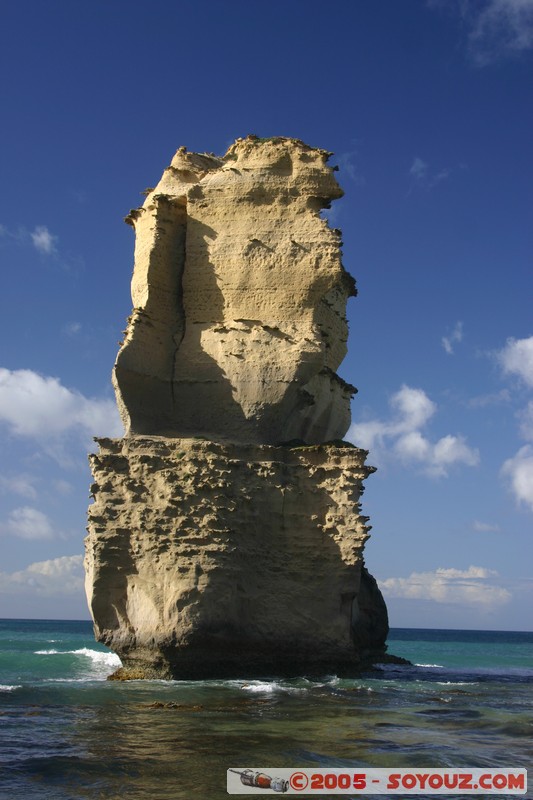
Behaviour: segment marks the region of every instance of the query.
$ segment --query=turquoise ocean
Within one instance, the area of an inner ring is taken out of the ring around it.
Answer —
[[[95,643],[90,622],[0,620],[0,799],[11,800],[77,800],[85,797],[112,800],[215,800],[226,797],[226,771],[228,767],[364,767],[527,768],[533,766],[533,633],[392,629],[389,638],[389,651],[410,660],[414,666],[390,666],[348,681],[329,674],[321,679],[263,680],[110,682],[105,679],[120,663],[117,656]]]

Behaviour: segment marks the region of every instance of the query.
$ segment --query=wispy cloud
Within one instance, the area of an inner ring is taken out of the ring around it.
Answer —
[[[83,556],[78,554],[73,556],[66,556],[34,563],[22,570],[10,573],[0,571],[0,592],[7,594],[28,594],[43,597],[60,597],[78,595],[83,592],[84,579],[83,570]]]
[[[10,229],[4,225],[0,225],[0,237],[17,242],[19,244],[32,246],[40,253],[47,256],[57,255],[57,248],[58,236],[51,233],[47,226],[43,225],[36,225],[33,230],[29,230],[26,226],[22,225],[15,229]]]
[[[508,404],[511,400],[511,395],[508,389],[503,389],[497,392],[480,395],[470,398],[467,403],[470,408],[484,408],[490,406],[495,406],[504,404]]]
[[[485,66],[502,58],[520,53],[533,48],[533,0],[489,0],[480,6],[470,0],[466,5],[466,18],[470,25],[469,38],[470,52],[477,66]]]
[[[47,225],[38,225],[31,229],[21,224],[16,230],[0,224],[0,246],[8,247],[8,245],[32,249],[42,255],[41,262],[54,267],[59,267],[69,273],[81,272],[85,268],[83,256],[61,251],[58,246],[59,237],[51,232]]]
[[[468,445],[461,435],[446,435],[433,443],[422,431],[437,410],[437,406],[426,394],[423,390],[403,385],[400,390],[393,395],[390,401],[392,413],[388,420],[372,420],[353,424],[346,437],[356,445],[372,451],[372,458],[390,456],[404,463],[420,467],[423,472],[434,477],[445,477],[452,466],[459,464],[474,466],[479,463],[479,452]]]
[[[35,249],[41,253],[46,255],[50,255],[56,252],[56,245],[57,237],[51,234],[47,227],[39,224],[30,235]]]
[[[78,203],[83,204],[87,202],[88,198],[88,194],[85,190],[81,189],[71,189],[70,194]]]
[[[341,177],[346,175],[358,185],[363,186],[366,182],[364,177],[361,174],[357,163],[358,153],[355,149],[351,151],[342,153],[335,157],[341,173]]]
[[[0,490],[7,493],[21,496],[31,500],[37,499],[37,492],[34,485],[37,480],[32,476],[24,474],[18,474],[20,475],[8,476],[0,476]]]
[[[485,67],[500,60],[518,55],[533,48],[533,0],[445,0],[427,0],[428,7],[455,14],[462,24],[466,37],[466,46],[472,62],[478,67]]]
[[[418,157],[415,157],[409,172],[416,180],[421,181],[425,180],[427,176],[428,170],[428,164]]]
[[[523,438],[527,441],[533,441],[533,400],[531,400],[524,409],[520,410],[517,415],[520,423],[520,432]]]
[[[436,171],[431,170],[427,162],[417,156],[413,160],[412,164],[409,170],[409,174],[411,177],[411,185],[408,194],[415,188],[427,190],[431,189],[444,180],[448,179],[451,171],[447,168]]]
[[[29,244],[31,243],[31,235],[29,230],[25,226],[20,226],[16,229],[12,229],[3,224],[0,224],[0,238],[1,238],[7,241],[12,241]]]
[[[379,581],[386,598],[402,598],[433,601],[437,603],[456,604],[489,608],[498,607],[512,598],[510,592],[506,589],[494,584],[493,579],[499,577],[496,571],[477,566],[470,566],[466,571],[453,568],[439,568],[434,571],[424,572],[414,572],[407,577],[394,577]]]
[[[492,523],[488,523],[477,520],[475,520],[472,525],[473,530],[477,532],[484,533],[496,532],[500,532],[500,527],[496,524]]]
[[[71,494],[73,492],[74,488],[71,483],[63,479],[56,479],[53,483],[56,492],[64,496]]]
[[[81,332],[82,328],[82,323],[74,321],[65,324],[62,329],[62,333],[69,337],[74,337]]]
[[[454,345],[461,342],[463,338],[463,323],[459,320],[455,325],[450,335],[442,337],[442,345],[445,351],[451,356],[454,352]]]
[[[6,522],[0,523],[0,533],[10,535],[27,540],[45,540],[54,538],[56,534],[50,521],[44,513],[37,509],[26,506],[12,510]]]
[[[442,169],[437,171],[431,170],[427,162],[417,156],[414,158],[408,173],[410,177],[410,185],[406,195],[409,196],[415,190],[419,190],[429,191],[443,181],[449,178],[450,172],[448,168]]]

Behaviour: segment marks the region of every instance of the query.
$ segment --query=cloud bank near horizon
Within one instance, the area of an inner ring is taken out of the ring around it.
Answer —
[[[386,598],[400,598],[431,601],[438,603],[483,607],[487,609],[495,608],[510,601],[512,596],[508,590],[493,583],[493,579],[498,577],[498,573],[494,570],[472,565],[466,570],[451,568],[438,568],[434,571],[422,572],[413,572],[407,577],[392,577],[380,581],[379,585]]]

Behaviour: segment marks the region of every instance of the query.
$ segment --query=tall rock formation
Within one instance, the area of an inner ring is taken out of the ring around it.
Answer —
[[[355,390],[335,373],[347,350],[346,302],[356,285],[341,263],[340,232],[330,228],[319,212],[342,193],[327,162],[330,154],[293,139],[239,139],[222,158],[179,149],[156,188],[148,192],[145,203],[126,218],[136,231],[135,264],[132,285],[133,310],[114,369],[115,392],[126,433],[122,440],[99,440],[100,452],[90,458],[94,477],[86,548],[86,587],[97,638],[119,653],[124,665],[120,675],[177,678],[353,671],[384,652],[388,625],[385,605],[372,577],[363,568],[363,550],[369,527],[358,506],[364,479],[374,469],[365,465],[366,452],[341,441],[350,424],[350,399]]]

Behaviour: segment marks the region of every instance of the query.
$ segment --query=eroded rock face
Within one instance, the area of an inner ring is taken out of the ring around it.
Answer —
[[[361,655],[354,651],[352,621],[359,617],[357,602],[364,543],[368,537],[367,520],[358,513],[363,480],[373,469],[364,466],[365,452],[353,447],[322,446],[289,448],[254,445],[226,445],[189,439],[135,437],[122,440],[100,440],[100,454],[91,457],[95,502],[90,511],[90,536],[87,549],[87,585],[89,602],[103,641],[119,654],[128,668],[150,675],[185,678],[276,673],[306,674],[356,666]]]
[[[121,677],[197,678],[336,673],[350,674],[384,654],[388,628],[386,607],[375,581],[364,568],[363,548],[370,529],[359,505],[364,480],[374,468],[365,466],[366,452],[340,441],[350,423],[349,402],[353,389],[335,374],[347,348],[346,302],[356,285],[341,264],[340,237],[318,213],[342,193],[327,162],[329,154],[290,139],[261,140],[250,137],[237,141],[223,158],[189,153],[182,147],[143,206],[129,215],[136,232],[135,261],[132,289],[134,308],[115,367],[114,384],[127,435],[121,440],[99,440],[100,451],[90,459],[94,478],[86,544],[86,589],[97,637],[122,657]]]
[[[131,213],[129,220],[136,230],[135,264],[132,285],[133,312],[115,368],[115,388],[126,432],[178,436],[203,435],[211,439],[275,444],[297,438],[313,444],[343,437],[350,423],[349,401],[354,390],[334,373],[346,353],[347,327],[345,312],[347,298],[355,292],[355,283],[341,265],[339,232],[331,229],[318,212],[342,193],[327,162],[329,154],[289,139],[261,140],[250,138],[237,141],[222,159],[179,150],[156,188],[149,193],[142,208]]]

